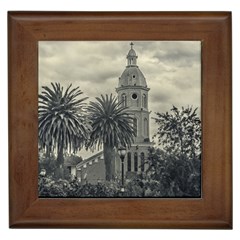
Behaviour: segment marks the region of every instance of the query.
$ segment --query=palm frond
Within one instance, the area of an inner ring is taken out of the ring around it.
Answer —
[[[126,112],[127,108],[120,105],[116,97],[111,94],[106,96],[102,95],[96,98],[96,102],[90,102],[89,106],[87,109],[89,113],[92,124],[92,132],[91,132],[89,145],[90,147],[97,146],[99,147],[102,144],[107,144],[116,147],[120,145],[123,145],[127,147],[130,147],[133,141],[134,135],[133,122],[133,118]]]

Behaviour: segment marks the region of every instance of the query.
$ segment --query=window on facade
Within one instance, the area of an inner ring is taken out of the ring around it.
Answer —
[[[136,151],[134,154],[134,171],[137,172],[138,170],[138,156]]]
[[[144,161],[145,163],[144,158],[144,153],[142,151],[141,156],[141,171],[144,172]]]
[[[136,137],[137,135],[137,120],[135,117],[133,120],[133,127],[135,135]]]
[[[124,92],[122,95],[122,100],[121,98],[122,103],[122,107],[126,107],[127,106],[126,99],[126,95]]]
[[[127,168],[130,173],[131,170],[131,152],[128,152],[127,159]]]
[[[148,136],[148,121],[146,117],[144,120],[144,136]]]
[[[147,108],[147,99],[145,94],[143,94],[142,99],[142,106],[145,108]]]

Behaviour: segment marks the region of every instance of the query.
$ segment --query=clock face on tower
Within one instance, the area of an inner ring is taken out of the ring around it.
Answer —
[[[136,100],[138,97],[136,93],[133,93],[132,95],[132,99]]]

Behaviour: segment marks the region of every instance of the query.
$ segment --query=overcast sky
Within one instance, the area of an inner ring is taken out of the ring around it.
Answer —
[[[58,82],[66,88],[71,82],[75,87],[79,86],[84,93],[84,96],[88,96],[90,101],[101,94],[111,93],[116,94],[115,89],[118,85],[118,80],[125,68],[127,62],[126,56],[130,48],[130,41],[39,41],[39,92],[41,92],[41,86],[45,85],[49,86],[51,82]],[[145,76],[149,89],[149,110],[152,111],[151,117],[155,116],[154,112],[165,112],[170,110],[173,104],[178,107],[185,106],[191,106],[200,108],[201,90],[201,43],[198,41],[133,41],[134,45],[133,47],[138,55],[137,64]],[[157,130],[151,122],[150,125],[150,134],[152,135]]]

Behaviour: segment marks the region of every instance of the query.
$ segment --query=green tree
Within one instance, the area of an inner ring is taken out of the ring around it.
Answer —
[[[201,174],[200,176],[201,168],[201,164],[200,159],[194,159],[195,166],[193,169],[192,165],[191,160],[184,158],[180,158],[175,155],[171,155],[160,149],[150,148],[149,151],[149,158],[148,163],[149,167],[147,171],[147,175],[150,180],[147,185],[151,188],[151,196],[166,197],[200,197],[201,191]],[[156,184],[156,186],[153,185]]]
[[[201,121],[197,114],[197,109],[193,109],[190,107],[186,108],[182,107],[181,110],[173,106],[170,113],[156,113],[157,117],[154,119],[158,126],[157,132],[154,136],[160,148],[161,149],[150,149],[149,154],[149,166],[148,173],[152,179],[160,182],[158,195],[161,196],[171,197],[176,196],[200,196],[201,182]]]
[[[106,173],[106,180],[109,181],[114,179],[114,165],[115,153],[114,149],[122,145],[126,147],[129,147],[133,141],[134,135],[133,122],[133,118],[129,114],[126,107],[122,107],[120,102],[118,102],[117,97],[113,97],[111,93],[110,97],[109,94],[105,96],[101,95],[101,98],[97,97],[95,102],[90,102],[88,109],[90,119],[92,123],[92,131],[90,137],[90,141],[88,147],[99,147],[103,145],[103,151],[105,163]]]
[[[75,152],[80,149],[85,143],[88,137],[90,128],[86,116],[85,106],[84,101],[88,98],[78,98],[82,93],[78,87],[71,89],[71,85],[64,91],[59,83],[51,83],[52,88],[45,86],[41,87],[44,89],[39,96],[38,118],[39,124],[39,144],[41,148],[45,149],[47,153],[51,151],[56,150],[57,154],[57,165],[61,168],[64,162],[64,156],[63,154],[64,150],[71,152]]]
[[[177,107],[173,106],[170,115],[168,112],[164,113],[156,113],[157,117],[153,118],[158,126],[157,132],[154,136],[158,141],[158,145],[162,147],[165,151],[171,154],[178,156],[185,156],[188,158],[194,159],[200,155],[201,151],[201,121],[197,114],[197,108],[193,110],[192,107],[183,108],[180,111]]]

